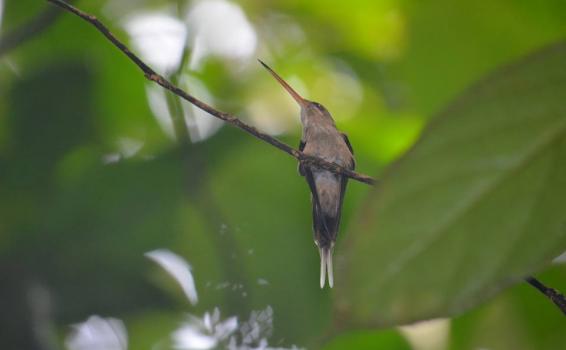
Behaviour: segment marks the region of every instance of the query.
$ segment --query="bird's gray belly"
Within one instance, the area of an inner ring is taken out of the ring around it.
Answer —
[[[312,173],[322,211],[327,215],[334,216],[338,214],[338,209],[340,198],[341,185],[339,176],[329,171],[323,170],[314,170]]]

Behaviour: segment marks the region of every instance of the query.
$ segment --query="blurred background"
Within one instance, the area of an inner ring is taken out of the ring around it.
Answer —
[[[318,287],[319,257],[312,240],[309,192],[291,157],[197,110],[144,78],[138,69],[89,24],[42,1],[0,0],[0,341],[2,349],[205,349],[217,348],[434,349],[560,349],[566,341],[566,322],[556,308],[526,284],[515,286],[480,307],[458,317],[399,328],[334,332],[331,323],[333,291]],[[299,144],[300,133],[299,108],[255,60],[261,57],[303,95],[326,106],[354,146],[359,171],[376,177],[415,141],[426,122],[464,88],[497,67],[563,38],[566,33],[566,2],[559,0],[493,0],[488,2],[433,0],[276,1],[244,0],[111,0],[72,2],[80,8],[95,15],[148,64],[193,95],[294,146]],[[344,236],[351,217],[363,204],[370,187],[351,181],[344,207],[342,229]],[[566,291],[566,267],[557,265],[540,276],[550,285]]]

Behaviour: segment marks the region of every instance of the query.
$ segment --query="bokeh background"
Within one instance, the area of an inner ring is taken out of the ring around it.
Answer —
[[[312,237],[309,192],[291,157],[197,110],[144,79],[143,74],[90,25],[67,13],[57,14],[46,1],[0,0],[0,340],[2,349],[82,349],[257,348],[261,346],[340,349],[559,349],[566,341],[566,321],[556,308],[529,286],[521,283],[463,315],[403,328],[336,331],[331,323],[333,291],[318,288],[319,258]],[[454,97],[490,71],[564,37],[566,33],[566,3],[560,0],[426,1],[397,0],[311,1],[210,0],[206,1],[112,0],[72,2],[97,17],[155,69],[199,98],[295,146],[301,137],[297,106],[259,65],[256,58],[266,61],[306,97],[325,104],[354,146],[359,171],[376,176],[413,144],[425,124]],[[164,260],[178,268],[190,264],[199,302],[191,303],[181,285],[146,253],[167,248]],[[343,233],[371,190],[366,185],[351,182],[343,211]],[[566,291],[566,269],[558,264],[539,276],[548,284]]]

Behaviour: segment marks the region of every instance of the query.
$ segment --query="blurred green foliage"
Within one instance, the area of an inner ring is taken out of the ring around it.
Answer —
[[[274,312],[273,346],[406,349],[411,347],[396,327],[380,330],[347,330],[332,306],[336,294],[363,295],[361,309],[368,300],[366,285],[357,283],[342,289],[343,282],[352,277],[368,279],[386,267],[363,263],[377,261],[352,252],[337,259],[353,259],[360,270],[350,275],[338,273],[335,291],[318,288],[318,256],[312,241],[308,189],[290,157],[228,126],[203,141],[182,146],[163,132],[147,99],[150,86],[138,69],[88,24],[64,13],[53,26],[0,58],[0,340],[2,349],[36,349],[38,337],[37,322],[47,323],[61,344],[70,324],[83,321],[91,314],[119,317],[127,324],[130,348],[148,348],[167,339],[187,311],[198,316],[218,306],[224,317],[235,315],[244,321],[252,311],[272,305]],[[379,177],[383,169],[412,145],[426,121],[473,82],[494,69],[563,38],[566,32],[566,3],[560,0],[467,2],[400,0],[374,1],[241,1],[237,1],[257,32],[259,43],[255,55],[269,61],[276,70],[332,112],[340,129],[347,132],[355,150],[359,171]],[[497,296],[484,279],[482,289],[451,319],[445,349],[556,349],[564,345],[566,321],[548,300],[526,285],[518,285]],[[251,56],[243,62],[210,57],[197,69],[181,66],[180,74],[191,73],[206,89],[219,109],[232,112],[250,123],[259,123],[258,115],[287,125],[278,137],[291,144],[299,144],[298,110]],[[123,27],[128,16],[141,12],[151,13],[166,7],[180,19],[196,4],[189,0],[109,1],[77,1],[77,6],[96,15],[127,43],[134,40]],[[165,247],[186,258],[192,266],[200,301],[191,307],[177,286],[143,256],[145,251]],[[347,251],[343,243],[361,234],[356,220],[382,220],[364,214],[377,197],[365,184],[349,184],[337,252]],[[43,1],[5,0],[0,35],[24,24],[48,5]],[[566,291],[565,267],[557,266],[539,276],[549,285]],[[541,266],[540,256],[520,268],[501,267],[498,276],[513,277]],[[477,254],[486,240],[480,235],[469,244],[458,243],[451,253]],[[49,295],[47,306],[38,305],[30,291],[39,287]],[[433,254],[423,264],[452,267],[445,256]],[[412,289],[419,274],[397,274],[394,280],[402,286],[410,279]],[[433,296],[449,303],[459,290],[435,291]],[[472,267],[455,273],[459,281],[474,282]],[[522,243],[537,247],[549,233],[544,231]],[[548,94],[550,86],[541,85],[541,99],[555,102],[561,97]],[[472,117],[484,118],[481,107],[473,104],[465,107]],[[142,144],[134,153],[123,149],[125,139]],[[381,243],[395,240],[385,232],[371,232]],[[446,164],[433,159],[426,166],[440,172]],[[388,300],[378,300],[368,310],[381,317],[377,305]],[[418,290],[411,291],[417,311],[420,304]],[[468,311],[472,304],[493,297],[480,307]],[[443,308],[426,315],[447,316]],[[509,263],[532,257],[511,257]],[[534,73],[536,79],[546,71],[542,68]],[[187,88],[198,95],[196,87]]]
[[[566,227],[563,200],[566,196],[566,110],[563,100],[566,90],[566,45],[560,44],[544,50],[488,78],[465,93],[425,130],[413,149],[388,171],[360,214],[348,238],[344,275],[348,277],[340,291],[340,302],[356,321],[377,325],[390,325],[458,313],[495,293],[502,288],[545,266],[564,251]]]

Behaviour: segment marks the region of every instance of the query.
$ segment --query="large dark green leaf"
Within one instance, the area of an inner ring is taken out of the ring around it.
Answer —
[[[525,275],[543,267],[566,247],[566,211],[563,206],[566,192],[566,45],[561,44],[542,51],[493,75],[464,94],[430,125],[414,148],[386,174],[381,184],[371,196],[348,237],[346,257],[340,267],[337,286],[339,293],[335,307],[348,322],[383,326],[409,322],[439,316],[453,315],[477,304]]]
[[[558,0],[532,1],[500,0],[486,2],[468,1],[455,3],[449,0],[432,0],[428,1],[411,0],[402,2],[407,20],[407,35],[408,43],[404,54],[399,61],[393,63],[393,70],[399,73],[405,88],[405,103],[420,113],[430,114],[437,111],[444,105],[460,90],[491,70],[510,60],[533,51],[543,46],[560,40],[566,33],[566,22],[564,18],[566,2]]]
[[[539,291],[524,283],[507,290],[499,295],[491,301],[453,320],[450,327],[450,350],[481,349],[514,349],[519,350],[542,349],[560,349],[566,341],[566,332],[563,331],[566,326],[566,319],[550,300],[541,296]],[[566,287],[566,265],[552,267],[544,273],[536,276],[546,284],[563,291]]]

